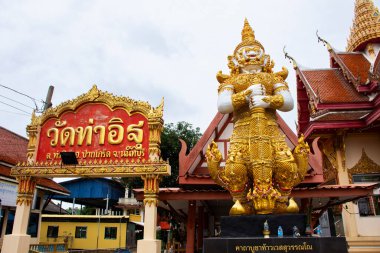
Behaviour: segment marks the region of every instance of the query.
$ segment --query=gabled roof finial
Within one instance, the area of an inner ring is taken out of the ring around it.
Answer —
[[[285,45],[283,48],[283,52],[286,59],[290,59],[288,60],[293,64],[293,68],[295,69],[298,68],[296,60],[285,51],[286,47]]]

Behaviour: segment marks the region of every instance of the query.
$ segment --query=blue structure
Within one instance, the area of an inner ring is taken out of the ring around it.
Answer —
[[[108,199],[110,208],[117,204],[118,200],[124,196],[125,189],[120,183],[110,179],[102,178],[81,178],[72,180],[59,183],[72,193],[68,196],[53,195],[52,199],[59,200],[72,203],[95,207],[100,208],[106,208],[107,197]]]

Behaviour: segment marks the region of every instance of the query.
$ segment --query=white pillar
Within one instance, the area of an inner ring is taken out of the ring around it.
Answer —
[[[157,215],[157,210],[159,187],[158,189],[159,179],[158,175],[147,175],[143,177],[144,183],[144,204],[145,208],[144,215],[144,239],[137,241],[137,253],[161,253],[161,240],[156,240]]]
[[[15,217],[12,232],[12,234],[4,236],[4,239],[1,252],[4,253],[28,253],[29,251],[31,235],[27,235],[27,229],[30,215],[30,211],[34,193],[35,187],[35,183],[34,178],[28,177],[18,179],[19,185],[17,201]]]
[[[145,204],[144,221],[144,239],[137,242],[137,253],[147,253],[145,252],[160,253],[161,251],[161,240],[157,240],[156,238],[157,216],[157,208],[155,204],[153,204],[149,205],[148,203]]]

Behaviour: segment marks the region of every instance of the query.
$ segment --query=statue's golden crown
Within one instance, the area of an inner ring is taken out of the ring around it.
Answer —
[[[242,38],[242,42],[237,45],[234,51],[234,55],[236,55],[237,51],[241,48],[245,46],[256,46],[260,47],[263,51],[265,51],[264,48],[260,42],[255,39],[255,37],[254,32],[247,19],[246,17],[244,21],[244,26],[242,32],[241,31]]]

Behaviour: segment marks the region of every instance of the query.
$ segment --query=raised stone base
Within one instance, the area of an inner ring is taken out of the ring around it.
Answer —
[[[283,230],[283,236],[293,236],[293,226],[297,226],[301,235],[305,235],[306,221],[306,214],[281,214],[275,215],[271,214],[269,215],[262,215],[240,216],[221,216],[221,237],[263,237],[263,230],[264,222],[267,221],[269,226],[270,236],[277,236],[278,227],[281,226]]]
[[[303,237],[295,238],[291,237],[277,238],[236,238],[225,237],[221,238],[204,238],[203,253],[245,253],[249,252],[260,253],[268,253],[272,252],[285,253],[298,253],[302,252],[315,253],[347,253],[347,244],[344,237]]]
[[[161,240],[151,240],[143,239],[137,241],[137,253],[160,253],[161,251]]]
[[[29,253],[31,235],[19,235],[11,234],[9,235],[5,235],[4,238],[1,253]]]

